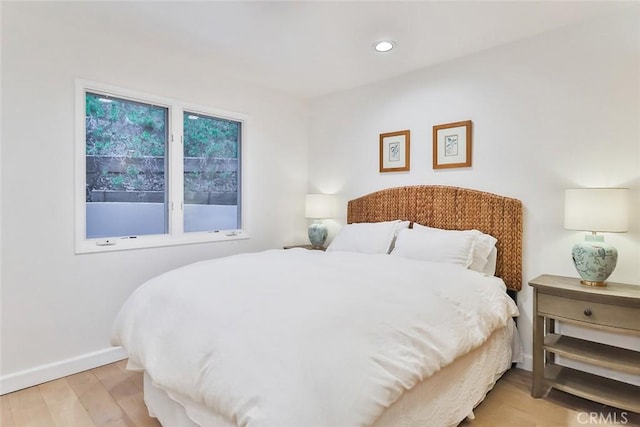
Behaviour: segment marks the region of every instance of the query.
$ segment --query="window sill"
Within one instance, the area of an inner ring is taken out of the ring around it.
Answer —
[[[250,238],[249,234],[240,230],[227,230],[229,231],[195,233],[178,237],[165,235],[126,237],[82,240],[76,242],[75,253],[79,254],[98,253],[149,248],[219,242],[243,240]]]

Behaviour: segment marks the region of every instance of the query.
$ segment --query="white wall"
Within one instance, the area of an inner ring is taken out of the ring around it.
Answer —
[[[527,356],[525,367],[531,362],[532,293],[525,281],[543,273],[577,276],[570,257],[572,244],[582,239],[583,233],[563,229],[563,193],[566,188],[594,186],[621,186],[633,188],[632,230],[625,234],[609,234],[605,238],[620,250],[618,267],[609,280],[640,284],[640,104],[640,7],[636,4],[622,14],[566,28],[409,74],[399,78],[317,99],[311,104],[310,186],[316,190],[338,193],[344,206],[347,200],[382,188],[418,184],[437,184],[467,187],[518,198],[525,204],[524,285],[518,296],[521,313],[519,324]],[[473,164],[471,168],[433,171],[432,166],[432,125],[467,120],[473,120]],[[378,134],[403,129],[411,130],[411,171],[404,173],[378,173]],[[640,339],[635,344],[640,350]]]
[[[44,367],[52,373],[55,364],[108,348],[111,324],[124,299],[146,279],[174,267],[205,258],[278,247],[285,243],[304,241],[306,225],[303,212],[304,195],[307,189],[308,107],[306,103],[281,94],[243,83],[216,72],[216,58],[188,56],[145,41],[143,35],[119,33],[108,28],[76,27],[72,18],[58,23],[54,17],[42,16],[38,4],[4,3],[2,7],[2,142],[1,187],[2,248],[1,271],[2,331],[1,376],[7,378]],[[74,78],[80,78],[248,115],[246,182],[249,240],[82,255],[74,255]]]

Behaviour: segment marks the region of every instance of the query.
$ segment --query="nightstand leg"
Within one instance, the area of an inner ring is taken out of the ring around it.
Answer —
[[[533,355],[532,390],[532,397],[537,398],[541,397],[545,394],[544,385],[544,331],[545,321],[544,317],[537,315],[537,289],[534,293],[534,302],[533,341]]]

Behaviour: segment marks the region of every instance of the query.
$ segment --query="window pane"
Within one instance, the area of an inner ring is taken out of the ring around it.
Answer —
[[[163,234],[168,232],[166,184],[166,163],[165,156],[168,138],[168,108],[87,92],[85,97],[86,105],[86,238],[93,238]]]
[[[227,230],[240,229],[239,153],[241,146],[241,122],[194,113],[184,112],[184,232]]]

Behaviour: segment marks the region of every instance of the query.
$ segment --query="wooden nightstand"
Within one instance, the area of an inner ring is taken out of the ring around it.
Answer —
[[[283,246],[283,250],[284,249],[301,248],[311,250],[319,250],[324,251],[327,249],[323,247],[321,248],[313,248],[313,246],[309,244],[304,244],[302,245],[291,245]]]
[[[640,387],[555,364],[555,356],[560,356],[621,372],[640,375],[640,352],[562,335],[555,332],[555,319],[587,327],[640,336],[640,286],[608,282],[607,287],[592,287],[581,285],[579,279],[549,275],[542,275],[528,282],[534,288],[533,357],[533,374],[532,397],[544,397],[551,387],[588,399],[612,406],[640,413]]]

